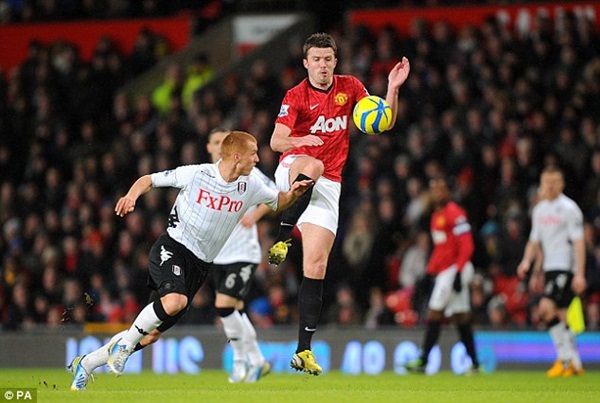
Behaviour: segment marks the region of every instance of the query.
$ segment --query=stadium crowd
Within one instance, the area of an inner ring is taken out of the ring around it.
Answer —
[[[490,18],[480,27],[466,26],[456,31],[444,20],[430,25],[414,19],[409,37],[400,37],[391,26],[375,33],[360,25],[332,28],[339,47],[338,73],[356,75],[373,94],[384,95],[388,71],[403,55],[411,59],[411,75],[401,90],[398,122],[390,133],[369,137],[354,130],[342,193],[340,226],[325,285],[323,321],[333,326],[414,326],[422,320],[426,301],[424,271],[431,244],[429,237],[427,180],[443,171],[454,179],[454,199],[467,209],[476,241],[475,265],[477,273],[471,295],[476,324],[501,328],[537,326],[536,298],[515,275],[527,239],[530,211],[536,200],[538,175],[545,164],[555,162],[566,171],[567,194],[578,202],[585,214],[588,290],[584,298],[588,328],[598,329],[600,317],[600,121],[600,34],[591,22],[567,13],[557,22],[539,16],[532,32],[522,36]],[[131,322],[147,299],[146,272],[148,247],[164,229],[175,191],[154,191],[141,198],[135,211],[123,219],[114,216],[114,204],[138,176],[180,165],[209,161],[205,146],[210,129],[220,127],[249,131],[259,139],[262,170],[272,177],[279,157],[268,148],[273,123],[285,91],[306,77],[300,45],[290,45],[287,68],[271,72],[268,60],[256,60],[249,75],[229,75],[219,88],[204,83],[186,103],[183,96],[189,66],[174,66],[153,93],[138,94],[133,100],[119,90],[122,84],[141,73],[139,60],[146,60],[144,70],[156,64],[153,40],[141,51],[124,56],[104,38],[90,63],[82,61],[70,43],[31,44],[28,60],[0,80],[0,320],[3,330],[99,322]],[[277,268],[261,263],[247,307],[258,328],[296,322],[295,300],[301,272],[299,247],[293,247],[286,262]],[[214,324],[213,291],[205,286],[195,297],[184,323]],[[265,254],[277,231],[278,217],[268,217],[258,225]]]

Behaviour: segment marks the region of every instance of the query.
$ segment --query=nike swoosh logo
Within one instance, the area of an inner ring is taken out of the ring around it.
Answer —
[[[319,106],[319,102],[318,104],[312,105],[308,108],[310,108],[310,110],[314,110],[315,108]]]
[[[308,332],[315,332],[316,330],[316,328],[312,328],[312,329],[307,326],[304,330]]]

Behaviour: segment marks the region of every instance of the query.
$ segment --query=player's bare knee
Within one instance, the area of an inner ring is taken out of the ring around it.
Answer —
[[[170,293],[161,298],[161,302],[164,309],[166,313],[170,316],[174,316],[182,310],[187,306],[187,296],[180,294],[174,293]]]
[[[290,174],[290,178],[292,180],[298,176],[298,174],[302,174],[307,176],[316,181],[320,178],[324,171],[324,166],[323,162],[315,158],[311,157],[301,157],[296,160],[297,165],[291,170]]]
[[[304,276],[307,277],[317,279],[324,279],[326,272],[327,264],[322,262],[316,262],[318,263],[305,264],[304,271]]]
[[[319,177],[323,174],[325,168],[323,163],[321,160],[315,159],[311,162],[311,170],[315,173],[315,177],[311,176],[314,180],[315,179]]]

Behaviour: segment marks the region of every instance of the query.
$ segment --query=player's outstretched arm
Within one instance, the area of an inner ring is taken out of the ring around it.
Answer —
[[[144,175],[137,180],[131,187],[126,195],[120,198],[117,203],[115,208],[115,212],[117,215],[122,217],[127,214],[134,210],[137,199],[143,194],[149,191],[152,187],[152,182],[151,175]]]
[[[273,151],[283,153],[292,149],[305,146],[319,146],[323,144],[323,140],[319,137],[314,135],[308,135],[301,137],[290,137],[291,129],[285,125],[276,122],[275,128],[270,141],[270,146]]]
[[[398,97],[399,89],[407,79],[410,72],[410,61],[404,56],[401,61],[395,65],[388,75],[388,87],[386,96],[386,100],[392,109],[392,121],[388,129],[389,131],[394,125],[397,117],[398,101]]]
[[[264,204],[259,204],[254,211],[245,214],[240,221],[240,224],[246,227],[250,227],[255,224],[263,217],[273,212],[270,207]]]
[[[296,200],[299,197],[311,187],[316,183],[312,180],[301,180],[293,183],[290,190],[287,192],[279,192],[278,202],[278,206],[276,212],[278,212],[287,208],[293,204]]]
[[[517,268],[517,272],[518,276],[522,279],[526,277],[531,268],[534,261],[537,261],[536,257],[538,257],[538,251],[539,247],[538,242],[528,241],[526,245],[523,257],[520,263]]]

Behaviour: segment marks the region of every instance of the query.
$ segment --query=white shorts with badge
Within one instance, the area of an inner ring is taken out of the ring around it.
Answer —
[[[315,183],[309,205],[299,219],[297,224],[301,231],[301,223],[310,223],[327,229],[335,235],[337,232],[339,216],[339,202],[341,191],[341,183],[332,181],[321,176]],[[303,155],[287,155],[279,164],[275,172],[275,179],[277,186],[280,191],[288,191],[290,188],[290,183],[289,172],[291,165],[295,159]]]
[[[457,269],[455,265],[451,266],[440,273],[436,276],[434,287],[432,291],[428,306],[429,310],[440,311],[444,311],[444,316],[449,317],[455,314],[463,313],[467,313],[471,311],[470,298],[470,292],[469,288],[474,276],[474,268],[471,262],[467,262],[464,267],[461,277],[462,288],[460,292],[456,293],[453,289],[454,280]]]

